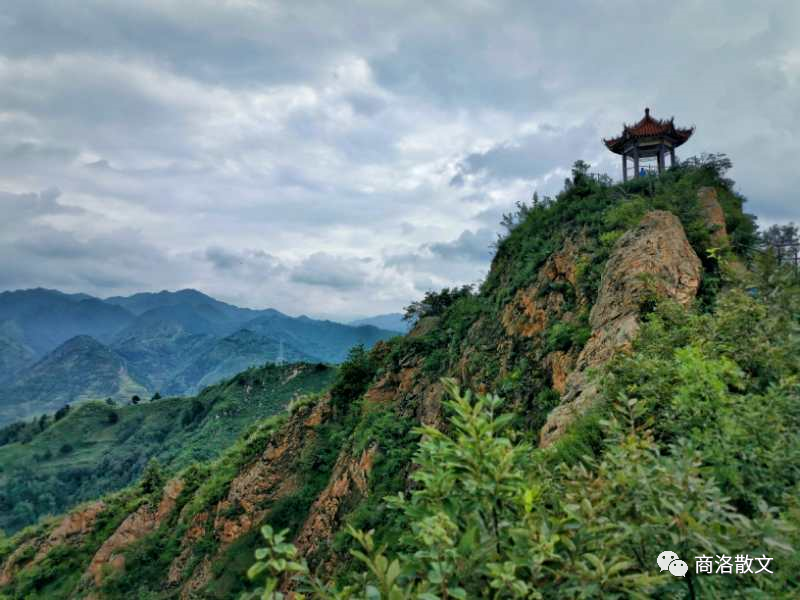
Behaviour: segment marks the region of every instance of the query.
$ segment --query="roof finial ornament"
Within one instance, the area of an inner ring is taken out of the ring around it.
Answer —
[[[645,107],[645,117],[649,117],[650,113],[650,111],[649,107]]]

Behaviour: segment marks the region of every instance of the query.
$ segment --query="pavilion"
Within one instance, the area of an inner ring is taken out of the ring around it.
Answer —
[[[607,148],[613,152],[622,156],[623,181],[627,181],[629,177],[629,156],[632,160],[632,173],[634,178],[657,170],[659,174],[665,170],[666,154],[670,154],[670,166],[676,166],[675,149],[686,142],[694,132],[694,127],[688,128],[679,128],[674,125],[674,117],[667,120],[660,120],[650,116],[650,109],[645,107],[645,116],[634,125],[623,125],[623,130],[621,135],[617,137],[603,140]]]

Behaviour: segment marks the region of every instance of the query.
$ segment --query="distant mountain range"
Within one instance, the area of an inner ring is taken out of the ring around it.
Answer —
[[[381,329],[402,333],[406,333],[410,330],[412,323],[404,318],[403,314],[397,313],[391,313],[355,320],[348,323],[354,326],[371,325]]]
[[[101,299],[83,294],[66,294],[55,290],[32,289],[0,293],[0,424],[50,411],[70,402],[109,397],[119,401],[129,401],[132,395],[180,395],[197,393],[200,389],[248,368],[270,362],[342,362],[351,348],[359,343],[369,347],[400,332],[391,314],[350,324],[288,316],[273,309],[258,310],[242,308],[216,300],[196,290],[167,291]]]

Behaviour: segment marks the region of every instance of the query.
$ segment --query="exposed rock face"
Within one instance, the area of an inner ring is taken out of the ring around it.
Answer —
[[[641,305],[654,296],[670,297],[685,305],[692,301],[699,286],[701,266],[677,218],[670,213],[654,210],[616,243],[603,275],[593,310],[577,286],[580,261],[591,258],[592,245],[579,235],[565,241],[562,249],[552,254],[529,282],[497,313],[481,313],[447,350],[446,373],[458,379],[464,388],[492,392],[505,377],[534,364],[537,386],[550,384],[561,396],[561,403],[550,415],[540,434],[543,447],[560,438],[573,420],[591,407],[597,398],[597,387],[590,377],[592,368],[600,367],[631,342],[638,330]],[[171,481],[159,506],[144,505],[129,515],[95,554],[84,576],[82,593],[93,592],[93,586],[101,582],[104,567],[124,569],[124,549],[165,524],[180,526],[179,547],[159,586],[185,600],[205,597],[205,589],[216,576],[212,567],[236,541],[270,519],[270,513],[281,499],[290,499],[303,483],[305,461],[314,449],[320,426],[334,418],[328,396],[313,405],[297,408],[256,457],[251,454],[225,491],[203,508],[187,506],[179,516],[175,505],[183,484]],[[342,445],[327,483],[310,508],[294,541],[303,556],[323,572],[331,573],[338,559],[329,543],[352,511],[368,493],[374,464],[380,457],[380,439],[365,443],[364,451],[353,451],[351,438]],[[382,368],[362,399],[363,408],[392,409],[400,417],[437,428],[447,427],[442,412],[443,386],[428,365],[425,344],[385,347],[383,352],[403,351],[405,355],[392,357],[391,367]],[[28,561],[91,530],[96,515],[71,515],[50,532],[21,545],[15,553]],[[549,327],[560,322],[584,327],[588,316],[592,334],[582,349],[573,345],[555,351],[548,343]],[[724,220],[714,189],[708,188],[697,195],[713,234],[724,232]],[[440,317],[423,317],[408,335],[416,339],[435,331],[443,323]],[[18,572],[13,555],[0,566],[0,585]],[[518,395],[505,398],[529,402],[522,385]]]
[[[216,556],[206,556],[183,583],[180,594],[181,598],[191,598],[208,583],[212,575],[211,566],[216,558],[236,540],[260,524],[265,518],[276,501],[295,492],[299,484],[297,479],[298,465],[303,449],[310,445],[316,434],[316,428],[330,416],[329,397],[325,396],[313,406],[302,408],[295,413],[271,440],[260,457],[244,469],[231,483],[227,494],[216,506],[212,515],[202,513],[196,516],[181,542],[181,550],[170,567],[169,582],[174,585],[183,581],[183,571],[191,558],[193,545],[204,535],[209,520],[219,542]]]
[[[172,562],[168,573],[167,582],[169,586],[177,586],[181,582],[183,575],[183,571],[191,557],[194,544],[198,542],[206,533],[206,526],[209,520],[209,516],[208,512],[201,512],[194,516],[190,525],[182,541],[183,545],[178,555]]]
[[[576,281],[576,264],[580,248],[579,242],[568,239],[565,243],[563,249],[551,255],[540,270],[535,283],[531,286],[518,291],[502,313],[501,320],[506,332],[510,336],[533,337],[545,330],[551,318],[563,319],[562,308],[566,301],[563,291],[558,291],[558,285],[568,284],[574,288]]]
[[[705,221],[711,232],[712,242],[717,246],[722,246],[726,244],[728,239],[725,216],[723,209],[718,200],[717,190],[712,187],[703,187],[698,192],[698,200],[704,215]]]
[[[59,545],[80,541],[84,536],[92,531],[97,517],[106,507],[105,503],[101,501],[91,503],[85,507],[67,515],[51,533],[39,549],[34,559],[34,564],[42,560],[51,549]]]
[[[551,375],[551,384],[553,389],[560,394],[565,393],[567,377],[573,369],[575,365],[575,356],[561,351],[557,351],[549,354],[545,357],[544,363]]]
[[[618,351],[628,345],[638,330],[640,305],[651,297],[671,298],[686,306],[694,299],[700,283],[702,269],[700,261],[686,238],[682,225],[676,216],[666,211],[652,211],[644,216],[638,226],[621,237],[616,244],[603,274],[597,300],[590,314],[592,335],[579,356],[575,368],[566,379],[561,404],[551,412],[540,434],[540,445],[547,446],[562,436],[569,424],[591,407],[597,396],[597,384],[589,379],[589,371],[604,364]]]
[[[309,515],[295,541],[295,545],[303,556],[313,555],[320,544],[331,539],[338,528],[342,509],[351,506],[366,495],[368,490],[368,479],[378,447],[374,445],[364,450],[357,458],[342,453],[338,459],[328,484],[311,507]]]
[[[36,552],[32,560],[23,566],[28,567],[33,566],[39,562],[56,546],[65,545],[78,546],[86,535],[92,532],[98,516],[107,507],[103,501],[97,501],[80,508],[67,515],[44,539],[32,539],[18,547],[1,566],[0,571],[0,587],[10,584],[18,568],[24,565],[17,564],[20,557],[28,553],[31,548],[36,548]]]
[[[124,568],[125,559],[122,553],[124,549],[158,528],[175,508],[176,501],[184,486],[183,480],[173,479],[166,484],[158,507],[147,504],[140,506],[135,512],[128,516],[110,537],[103,544],[95,554],[84,577],[93,581],[95,585],[101,585],[103,567],[108,566],[115,570]]]

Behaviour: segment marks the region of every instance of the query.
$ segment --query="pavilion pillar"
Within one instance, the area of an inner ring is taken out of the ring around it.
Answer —
[[[670,165],[671,167],[675,167],[676,163],[675,151],[674,147],[670,147]]]
[[[638,144],[634,145],[633,155],[634,173],[634,177],[639,177],[639,153]]]
[[[659,146],[657,156],[657,162],[658,174],[661,175],[663,171],[664,167],[664,150],[663,144]]]
[[[623,151],[622,158],[622,159],[623,182],[627,182],[628,178],[627,167],[627,155]]]

